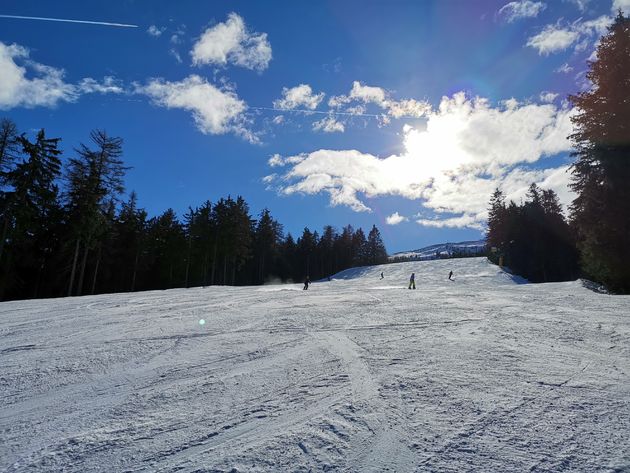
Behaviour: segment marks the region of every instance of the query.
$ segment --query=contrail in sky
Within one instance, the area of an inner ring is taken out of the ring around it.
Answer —
[[[120,27],[137,28],[138,25],[105,22],[95,21],[82,20],[66,19],[52,18],[40,17],[22,16],[12,15],[0,15],[0,18],[20,19],[31,20],[51,21],[58,22],[63,22],[76,23],[97,25],[108,26]]]

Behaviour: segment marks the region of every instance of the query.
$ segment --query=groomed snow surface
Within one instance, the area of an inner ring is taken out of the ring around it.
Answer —
[[[348,270],[329,282],[314,283],[307,292],[298,285],[251,287],[214,287],[1,303],[0,308],[0,472],[253,472],[318,471],[395,472],[630,471],[630,297],[603,295],[586,289],[581,283],[523,284],[481,258],[392,264]],[[417,291],[406,289],[410,272],[416,272]],[[456,281],[446,280],[451,269]]]

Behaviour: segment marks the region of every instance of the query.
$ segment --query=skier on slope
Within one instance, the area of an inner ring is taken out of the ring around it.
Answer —
[[[409,284],[409,285],[408,289],[412,289],[412,286],[414,290],[416,289],[415,280],[415,273],[412,273],[410,277]]]
[[[307,275],[304,281],[304,285],[303,290],[308,290],[309,285],[310,283],[310,279],[308,275]]]
[[[452,281],[453,279],[452,280],[453,271],[450,271],[449,274],[448,279]]]
[[[380,279],[384,279],[384,275],[382,271],[380,274]]]

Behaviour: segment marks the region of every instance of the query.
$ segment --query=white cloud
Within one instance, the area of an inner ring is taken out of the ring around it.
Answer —
[[[290,164],[296,164],[302,161],[307,157],[305,154],[301,154],[284,158],[280,155],[276,153],[276,154],[272,155],[268,161],[269,166],[274,167],[284,166]]]
[[[577,52],[585,51],[590,46],[594,46],[599,37],[606,33],[608,27],[612,21],[612,17],[603,15],[598,18],[592,20],[584,21],[580,19],[569,25],[561,26],[559,23],[554,25],[548,25],[538,34],[528,39],[527,46],[537,49],[540,55],[547,55],[565,50],[575,44],[574,50]]]
[[[385,90],[379,87],[375,87],[371,86],[363,85],[358,81],[353,81],[353,87],[348,98],[362,101],[365,103],[375,103],[380,105],[384,103],[386,98]]]
[[[579,37],[578,33],[569,29],[559,27],[556,25],[547,25],[543,31],[528,39],[527,46],[537,49],[540,55],[549,55],[549,54],[565,50],[573,44]]]
[[[318,131],[322,131],[328,133],[341,132],[342,134],[345,130],[345,126],[342,122],[338,121],[332,116],[328,116],[313,123],[313,130]]]
[[[228,89],[221,90],[197,75],[191,75],[180,82],[171,82],[160,79],[153,79],[145,86],[136,85],[136,92],[147,95],[152,98],[154,104],[168,108],[178,108],[191,111],[198,129],[205,134],[219,135],[231,132],[241,136],[251,142],[258,142],[257,137],[246,128],[245,112],[248,106],[234,92]]]
[[[508,3],[499,9],[499,16],[505,17],[506,21],[510,23],[516,20],[524,18],[530,18],[538,16],[538,14],[546,8],[546,4],[529,0],[523,0],[519,1],[513,1]]]
[[[400,223],[408,221],[408,218],[400,215],[398,212],[394,212],[394,213],[387,217],[386,218],[386,223],[389,225],[396,225]]]
[[[262,177],[262,181],[263,183],[268,184],[272,183],[275,178],[276,178],[276,174],[273,174]]]
[[[417,117],[415,118],[426,116],[431,110],[431,106],[426,102],[413,99],[405,99],[397,102],[392,100],[386,101],[386,107],[388,110],[389,115],[395,118],[410,117]]]
[[[577,6],[580,11],[585,11],[587,6],[590,1],[591,0],[569,0],[569,1]]]
[[[385,89],[378,87],[363,85],[358,81],[354,81],[352,89],[348,95],[344,95],[334,96],[329,99],[328,105],[333,108],[340,108],[351,103],[370,104],[374,104],[385,110],[389,116],[396,118],[407,117],[415,117],[417,118],[425,116],[431,111],[431,107],[429,103],[425,101],[418,101],[414,99],[406,99],[398,101],[392,99],[389,94]],[[357,108],[355,107],[344,110],[347,112]],[[366,108],[359,109],[364,113]]]
[[[177,62],[181,64],[183,62],[180,55],[178,51],[173,48],[172,47],[169,51],[169,54],[174,57]]]
[[[124,89],[121,82],[110,76],[106,76],[101,84],[93,78],[85,78],[80,81],[77,87],[80,92],[85,93],[102,93],[100,94],[109,93],[120,94],[124,92]]]
[[[171,36],[169,40],[172,45],[178,45],[183,43],[183,39],[182,39],[186,33],[186,25],[182,24],[171,34]]]
[[[611,8],[611,10],[615,15],[620,8],[627,17],[630,13],[630,0],[613,0]]]
[[[60,102],[75,102],[82,94],[91,93],[122,93],[124,89],[111,77],[105,77],[103,84],[91,78],[84,78],[77,85],[64,82],[64,70],[41,64],[29,59],[29,49],[16,44],[6,45],[0,41],[0,110],[6,110],[21,106],[29,108],[40,106],[53,107]]]
[[[291,164],[287,172],[276,178],[277,190],[286,195],[297,193],[312,194],[324,192],[329,194],[331,205],[345,205],[356,211],[370,211],[363,199],[386,195],[396,195],[423,202],[424,207],[438,213],[457,214],[446,219],[452,225],[464,223],[470,227],[480,226],[485,218],[488,199],[495,187],[501,186],[509,197],[525,191],[531,182],[540,183],[550,179],[559,169],[533,170],[528,167],[542,158],[571,150],[567,137],[572,129],[570,118],[573,113],[570,109],[549,104],[521,104],[513,100],[493,108],[485,98],[468,99],[462,92],[449,97],[443,97],[437,110],[428,115],[425,131],[406,125],[403,130],[406,152],[383,158],[356,150],[320,150],[284,159],[282,165]],[[560,186],[560,180],[555,178],[550,184]]]
[[[161,36],[164,31],[167,28],[163,27],[160,28],[155,25],[150,25],[148,29],[147,28],[147,32],[150,36],[157,37]]]
[[[582,22],[580,21],[574,23],[576,29],[581,33],[585,35],[594,36],[599,37],[607,33],[608,28],[611,24],[613,20],[611,16],[603,15],[596,19]]]
[[[231,64],[259,71],[266,69],[272,57],[272,50],[265,33],[256,33],[248,31],[242,18],[235,13],[230,13],[226,22],[218,24],[206,30],[195,44],[191,53],[194,65],[211,64],[222,65]]]
[[[482,222],[474,215],[464,214],[460,216],[441,219],[420,219],[416,220],[417,223],[423,226],[438,228],[471,228],[481,230],[484,228]]]
[[[325,93],[314,94],[310,85],[305,84],[301,84],[291,88],[283,87],[282,94],[282,98],[274,101],[273,104],[275,108],[283,110],[290,110],[298,108],[305,108],[311,110],[315,110],[324,97]]]
[[[546,103],[552,103],[559,95],[558,93],[554,93],[546,91],[541,93],[539,97],[540,101]]]
[[[269,158],[268,163],[269,167],[283,166],[284,162],[282,156],[276,153]]]
[[[573,67],[568,64],[569,63],[564,63],[558,68],[553,72],[562,73],[568,73],[572,71],[573,71]]]
[[[31,107],[40,106],[54,106],[60,101],[73,101],[77,99],[77,93],[74,86],[63,81],[64,74],[63,70],[28,61],[29,50],[16,44],[8,45],[0,42],[0,68],[2,72],[0,76],[0,109],[6,110],[19,106]],[[16,61],[26,62],[35,73],[33,78],[27,78],[27,67],[20,66]]]

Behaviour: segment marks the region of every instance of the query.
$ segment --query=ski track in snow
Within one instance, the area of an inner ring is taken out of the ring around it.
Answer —
[[[479,258],[403,263],[346,270],[329,282],[316,282],[305,292],[297,285],[238,288],[214,287],[0,303],[0,472],[211,472],[334,471],[349,472],[500,471],[505,472],[630,471],[630,296],[607,296],[588,290],[579,282],[530,285]],[[406,289],[410,272],[416,272],[417,291]],[[447,281],[448,271],[454,270],[456,281]]]

